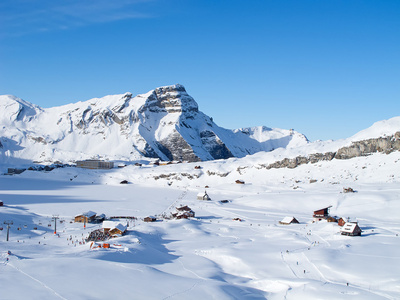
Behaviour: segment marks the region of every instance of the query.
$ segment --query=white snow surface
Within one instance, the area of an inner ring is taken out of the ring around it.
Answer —
[[[104,170],[89,170],[72,167],[59,168],[49,172],[27,171],[19,175],[0,175],[0,199],[5,203],[0,209],[0,221],[3,229],[0,233],[0,299],[260,299],[400,299],[400,222],[398,214],[400,210],[400,151],[389,154],[378,153],[365,157],[302,165],[294,169],[265,169],[256,167],[274,154],[261,153],[243,158],[197,163],[186,163],[161,166],[146,165]],[[90,210],[110,216],[135,216],[136,220],[124,219],[112,220],[129,226],[126,235],[108,241],[110,248],[97,248],[101,243],[83,243],[90,232],[101,228],[102,224],[71,223],[74,216]],[[324,221],[313,223],[313,211],[331,205],[330,215],[356,220],[363,231],[360,237],[342,236],[338,224]],[[187,205],[196,213],[196,218],[176,220],[160,218],[168,215],[181,205]],[[282,225],[278,223],[286,216],[294,216],[301,224]],[[198,201],[196,195],[206,187],[212,201]],[[150,215],[158,216],[158,221],[149,223],[143,222],[143,218]],[[6,222],[12,221],[8,243]],[[343,188],[352,187],[356,193],[343,193]],[[56,235],[52,216],[58,216]],[[121,180],[127,180],[129,184],[120,185]],[[239,178],[246,184],[235,184]]]

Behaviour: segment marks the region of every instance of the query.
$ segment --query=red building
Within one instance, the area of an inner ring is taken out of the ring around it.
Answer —
[[[313,216],[315,221],[321,221],[323,219],[327,219],[329,216],[329,209],[333,206],[329,206],[329,207],[324,208],[314,211],[314,212]]]

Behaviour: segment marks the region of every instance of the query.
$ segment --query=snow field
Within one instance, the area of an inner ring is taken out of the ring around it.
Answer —
[[[129,167],[107,171],[72,168],[56,169],[49,173],[28,171],[17,176],[0,176],[0,198],[5,204],[0,210],[0,273],[1,299],[33,298],[38,299],[144,299],[277,299],[400,299],[400,257],[397,252],[400,245],[400,222],[395,212],[400,211],[400,181],[398,175],[399,152],[390,155],[378,154],[362,158],[305,165],[292,169],[274,169],[268,170],[257,168],[262,162],[261,156],[248,159],[162,166]],[[111,249],[93,249],[82,240],[93,230],[101,227],[97,224],[89,224],[69,223],[74,216],[88,210],[112,216],[125,215],[138,217],[137,221],[129,221],[128,234],[110,241]],[[340,236],[338,224],[323,222],[312,223],[312,211],[331,205],[331,214],[357,220],[363,232],[361,237]],[[170,214],[179,205],[188,205],[196,212],[196,218],[188,220],[166,220],[146,224],[140,219],[150,215]],[[286,216],[295,216],[301,224],[285,225],[277,224]],[[205,185],[212,201],[196,201],[197,193],[205,191]],[[10,241],[6,243],[6,220],[13,220],[10,230]],[[54,234],[53,215],[58,215],[62,223],[56,223],[59,236]],[[343,193],[343,187],[352,187],[357,193]],[[119,181],[127,179],[130,184],[120,186]],[[245,185],[234,184],[237,179],[245,180]],[[201,165],[202,169],[195,170],[194,165]]]

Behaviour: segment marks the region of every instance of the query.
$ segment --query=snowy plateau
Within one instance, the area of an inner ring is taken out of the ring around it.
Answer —
[[[210,118],[198,111],[197,105],[180,85],[155,89],[147,94],[134,97],[128,93],[55,108],[44,109],[12,96],[0,96],[0,202],[0,286],[0,299],[364,299],[400,299],[400,117],[378,122],[346,140],[309,142],[302,134],[292,131],[262,127],[232,131],[218,127]],[[88,241],[89,233],[102,231],[102,223],[74,223],[75,216],[91,211],[128,227],[126,233],[104,241]],[[316,222],[313,212],[329,207],[330,220],[342,218],[358,224],[362,231],[360,236],[342,236],[340,224],[323,219]],[[92,170],[73,167],[73,161],[87,158],[107,159],[115,162],[115,167],[107,170]],[[176,218],[176,210],[188,205],[195,215],[187,218]],[[38,171],[37,163],[53,165],[57,161],[64,164],[57,168]],[[6,175],[8,168],[29,168],[20,174]],[[293,217],[300,223],[285,225],[279,223]],[[156,159],[176,161],[171,164],[152,164]],[[198,196],[206,192],[211,200],[199,200]],[[144,222],[152,215],[154,222]]]

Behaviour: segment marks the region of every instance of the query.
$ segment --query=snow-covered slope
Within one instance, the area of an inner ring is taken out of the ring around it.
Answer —
[[[364,299],[400,299],[400,275],[398,250],[400,246],[399,198],[400,184],[400,152],[378,153],[367,156],[302,165],[294,169],[245,168],[254,164],[259,164],[283,151],[276,150],[241,158],[160,166],[151,165],[133,166],[108,170],[88,170],[71,167],[56,169],[50,172],[29,171],[13,176],[0,175],[0,199],[4,201],[4,206],[0,208],[0,265],[1,299],[259,299]],[[84,242],[90,232],[101,229],[101,224],[73,223],[74,216],[90,210],[110,216],[135,216],[136,220],[117,218],[112,220],[128,225],[128,234],[107,241],[110,248],[98,248],[102,243]],[[363,235],[354,237],[341,235],[339,224],[313,220],[313,211],[330,206],[330,215],[358,221]],[[177,220],[161,218],[183,205],[188,205],[195,213],[195,218]],[[196,196],[207,184],[211,201],[197,200]],[[296,218],[301,224],[280,225],[279,221],[288,216]],[[142,218],[155,214],[159,221],[147,223]],[[5,222],[13,221],[8,242]],[[356,192],[343,194],[343,188],[352,187]],[[58,216],[56,235],[53,216]],[[127,179],[131,184],[118,184]],[[245,184],[235,184],[239,178]]]
[[[16,158],[46,162],[62,161],[66,162],[84,158],[98,158],[128,160],[136,160],[144,156],[169,160],[186,160],[193,161],[218,159],[232,157],[241,157],[261,151],[270,151],[279,147],[292,147],[307,144],[307,137],[292,130],[272,129],[266,127],[248,128],[232,131],[217,126],[212,119],[199,111],[197,103],[187,93],[182,84],[157,88],[145,94],[134,97],[129,93],[104,97],[58,107],[44,109],[12,96],[0,96],[0,138],[2,159]]]

